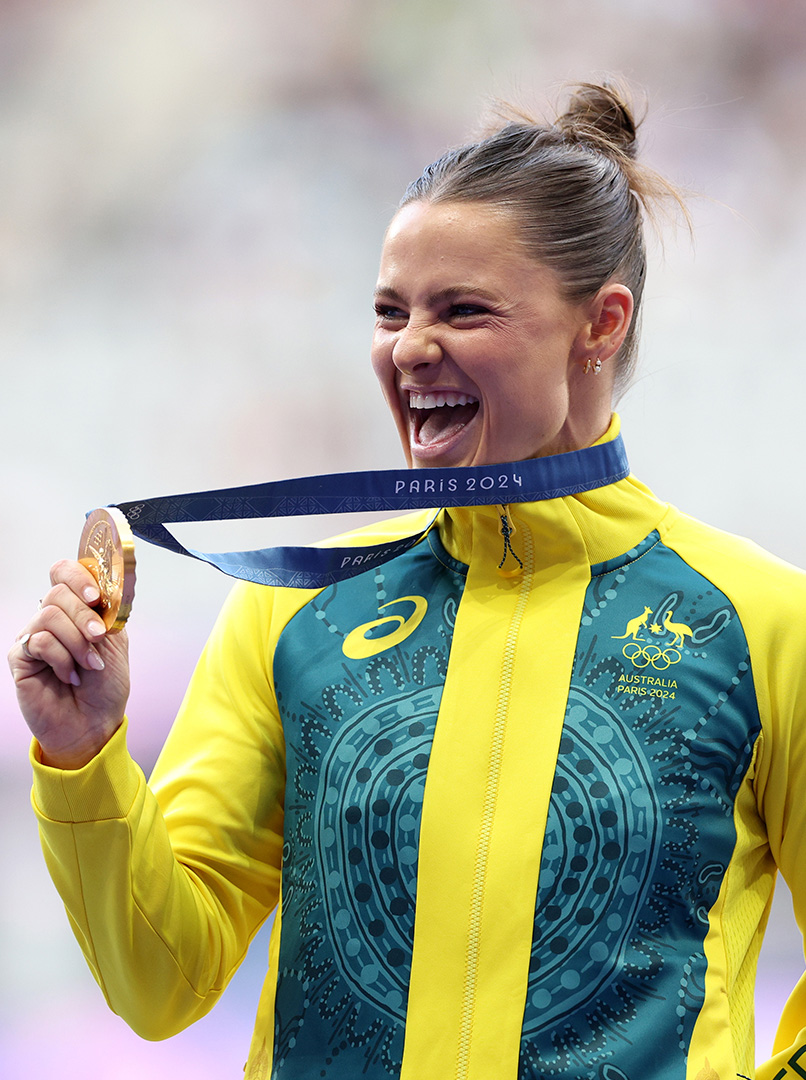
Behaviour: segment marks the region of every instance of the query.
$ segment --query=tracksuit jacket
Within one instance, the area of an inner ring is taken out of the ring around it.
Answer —
[[[239,583],[224,606],[149,785],[126,751],[125,724],[90,765],[64,773],[35,762],[34,800],[47,860],[86,958],[112,1009],[147,1039],[168,1037],[205,1013],[221,994],[263,920],[278,906],[246,1074],[248,1080],[718,1080],[806,1078],[806,980],[798,984],[783,1013],[773,1061],[754,1067],[753,996],[755,969],[778,868],[790,884],[800,926],[806,916],[806,576],[747,542],[691,520],[630,478],[597,490],[538,503],[451,509],[411,552],[324,590],[278,589]],[[351,534],[358,545],[410,534],[428,517],[417,513]],[[501,517],[513,531],[507,553]]]

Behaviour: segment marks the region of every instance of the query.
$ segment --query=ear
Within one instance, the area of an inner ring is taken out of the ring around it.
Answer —
[[[589,310],[590,314],[587,340],[585,344],[586,350],[597,355],[603,361],[610,359],[622,345],[629,329],[632,319],[634,304],[632,293],[626,286],[611,281],[602,287],[591,302]]]

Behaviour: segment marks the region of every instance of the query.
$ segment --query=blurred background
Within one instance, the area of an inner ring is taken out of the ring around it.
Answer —
[[[806,368],[801,337],[806,212],[806,7],[793,0],[338,0],[0,0],[0,443],[2,447],[0,630],[9,644],[45,590],[49,563],[75,550],[85,510],[112,502],[318,472],[403,466],[402,455],[368,365],[372,290],[382,234],[406,183],[449,144],[463,141],[492,97],[542,109],[556,99],[564,82],[620,72],[648,95],[649,111],[642,138],[644,160],[692,192],[695,239],[669,226],[653,248],[639,375],[620,405],[633,469],[661,495],[702,519],[752,538],[790,561],[806,566],[801,473]],[[29,806],[28,740],[7,676],[0,681],[0,851],[0,1074],[35,1078],[220,1080],[241,1075],[266,958],[265,930],[214,1014],[167,1044],[145,1044],[109,1013],[69,933],[63,910],[46,875]],[[229,582],[215,570],[140,544],[132,639],[131,747],[149,770]],[[768,1054],[778,1013],[804,963],[787,891],[781,885],[762,960],[758,996],[758,1058]],[[300,520],[195,527],[182,537],[207,550],[308,542],[358,522]]]

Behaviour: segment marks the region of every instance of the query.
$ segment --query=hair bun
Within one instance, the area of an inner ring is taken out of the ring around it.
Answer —
[[[626,96],[614,84],[607,82],[601,85],[583,82],[574,87],[567,109],[556,121],[556,125],[569,141],[588,143],[605,152],[624,154],[632,158],[636,152],[637,124]]]

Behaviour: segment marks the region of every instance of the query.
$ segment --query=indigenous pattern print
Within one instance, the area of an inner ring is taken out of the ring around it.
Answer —
[[[586,595],[544,841],[520,1051],[519,1080],[643,1080],[679,1080],[705,992],[704,937],[735,842],[733,808],[739,784],[747,772],[760,726],[744,632],[728,599],[653,535],[621,558],[595,566]],[[401,1066],[414,933],[419,829],[429,758],[464,580],[463,571],[434,541],[374,571],[375,596],[360,577],[325,590],[296,614],[277,643],[275,673],[287,753],[282,927],[275,1018],[274,1069],[285,1079],[308,1078],[311,1062],[323,1062],[318,1077],[395,1077]],[[534,731],[541,731],[538,701]]]
[[[274,1064],[284,1078],[309,1077],[309,1062],[325,1062],[324,1076],[388,1075],[397,1075],[401,1062],[413,939],[419,830],[427,766],[446,672],[455,615],[464,585],[464,568],[443,552],[439,562],[427,544],[374,572],[375,600],[360,578],[327,589],[295,616],[279,643],[276,655],[277,689],[287,745],[287,778],[281,949],[276,1012]],[[298,1040],[305,1045],[304,1060],[294,1050]],[[417,596],[411,596],[411,581],[417,582]]]
[[[603,1080],[675,1080],[683,1075],[691,1031],[705,997],[703,942],[708,929],[708,913],[715,902],[734,846],[733,804],[760,729],[745,635],[727,599],[653,535],[622,559],[592,567],[551,801],[537,898],[535,930],[520,1063],[520,1080],[588,1076]]]

